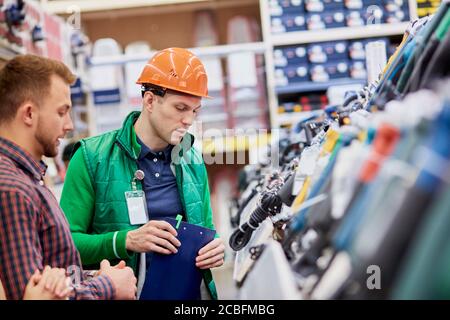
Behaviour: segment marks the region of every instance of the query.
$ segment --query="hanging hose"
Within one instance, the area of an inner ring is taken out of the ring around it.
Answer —
[[[265,191],[261,196],[261,199],[256,209],[252,213],[248,221],[239,227],[231,236],[229,242],[230,247],[234,250],[238,251],[245,247],[249,241],[254,230],[255,230],[259,227],[260,223],[264,221],[269,215],[275,215],[281,212],[282,205],[282,201],[280,196],[278,194],[278,188]]]

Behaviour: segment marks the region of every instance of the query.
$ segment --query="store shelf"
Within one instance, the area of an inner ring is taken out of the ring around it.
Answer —
[[[143,15],[152,14],[150,15],[172,12],[195,11],[209,8],[214,9],[250,5],[255,3],[259,0],[133,0],[121,1],[99,0],[94,1],[82,0],[54,0],[52,1],[45,1],[45,7],[48,13],[63,15],[72,14],[75,12],[84,13],[83,19],[104,18],[112,15],[117,16]]]
[[[259,53],[261,54],[265,52],[266,48],[266,44],[262,42],[255,42],[251,43],[247,43],[224,45],[204,47],[200,47],[190,48],[189,50],[200,57],[205,57],[212,56],[217,57],[226,56],[233,53],[248,52]],[[95,66],[106,65],[118,65],[127,63],[132,62],[147,61],[153,53],[151,51],[149,54],[141,55],[120,55],[104,57],[92,57],[90,60],[90,64]]]
[[[249,135],[245,135],[229,136],[221,137],[207,138],[202,141],[202,151],[204,154],[221,153],[234,152],[245,151],[249,149],[249,145],[256,149],[258,147],[264,146],[270,143],[271,136],[268,132],[267,134]]]
[[[250,43],[244,43],[224,45],[205,47],[201,47],[191,48],[190,50],[195,54],[202,57],[213,56],[226,56],[233,53],[249,52],[258,53],[264,53],[266,49],[266,44],[263,42],[254,42]]]
[[[278,113],[279,100],[280,96],[298,93],[320,91],[326,90],[330,85],[341,85],[364,84],[364,81],[347,79],[322,83],[312,83],[310,82],[278,87],[276,81],[275,72],[274,49],[279,46],[300,45],[331,41],[358,39],[367,39],[379,37],[389,37],[399,35],[403,35],[409,25],[409,21],[399,23],[370,25],[357,27],[351,27],[331,28],[319,30],[308,30],[293,32],[288,32],[277,34],[272,34],[272,22],[269,1],[265,0],[259,0],[260,7],[263,38],[267,45],[267,49],[265,53],[266,77],[271,126],[275,128],[283,124],[288,124],[297,121],[298,117],[303,117],[304,115],[297,116],[292,114],[280,115]],[[417,5],[416,0],[407,0],[409,5],[409,16],[411,20],[417,19]]]
[[[291,84],[287,86],[280,87],[276,87],[276,93],[280,95],[285,94],[299,93],[308,92],[319,91],[323,91],[327,90],[331,86],[335,86],[346,85],[359,84],[363,85],[367,82],[365,80],[357,79],[337,79],[332,81],[324,82],[303,82],[299,83]]]
[[[45,6],[47,11],[54,14],[64,14],[68,13],[68,10],[76,8],[80,12],[87,12],[109,10],[125,9],[132,8],[149,6],[170,5],[174,5],[190,3],[204,2],[209,0],[133,0],[121,1],[99,0],[94,1],[78,0],[57,0],[55,1],[46,1]]]
[[[283,125],[288,125],[297,123],[310,117],[319,115],[323,113],[323,110],[315,110],[311,111],[297,112],[278,114],[278,123],[280,126]]]
[[[333,28],[322,30],[312,30],[293,32],[288,32],[281,34],[272,34],[271,36],[272,46],[278,46],[300,44],[339,40],[363,38],[379,37],[397,35],[402,35],[408,27],[409,22],[401,22],[403,23],[389,24],[380,24],[356,27]]]

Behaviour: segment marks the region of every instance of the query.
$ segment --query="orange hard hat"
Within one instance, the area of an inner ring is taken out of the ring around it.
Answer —
[[[208,97],[207,80],[207,75],[201,61],[191,52],[182,48],[168,48],[158,52],[148,61],[143,70],[136,83],[144,85],[150,84],[200,97]]]

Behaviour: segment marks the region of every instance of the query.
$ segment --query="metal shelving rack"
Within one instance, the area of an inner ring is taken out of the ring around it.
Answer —
[[[296,45],[330,41],[361,39],[399,35],[402,35],[408,27],[409,22],[405,22],[392,24],[381,24],[352,27],[333,28],[322,30],[308,30],[304,31],[288,32],[281,34],[272,34],[271,27],[271,20],[268,0],[260,0],[260,7],[263,38],[266,45],[266,50],[265,54],[268,96],[271,124],[272,128],[276,128],[288,123],[293,123],[296,119],[303,118],[308,115],[308,111],[306,114],[294,114],[290,113],[285,115],[278,115],[278,96],[284,94],[300,93],[308,91],[316,91],[325,90],[331,85],[338,85],[362,82],[357,80],[340,80],[324,83],[303,83],[300,85],[289,85],[285,87],[277,87],[275,84],[275,67],[273,55],[274,48],[279,46]],[[417,19],[417,5],[415,0],[408,0],[410,19]]]

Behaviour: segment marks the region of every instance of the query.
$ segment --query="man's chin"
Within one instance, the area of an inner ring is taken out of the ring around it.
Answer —
[[[58,148],[56,147],[55,146],[54,150],[45,150],[44,156],[48,158],[52,158],[57,156],[58,152]]]

